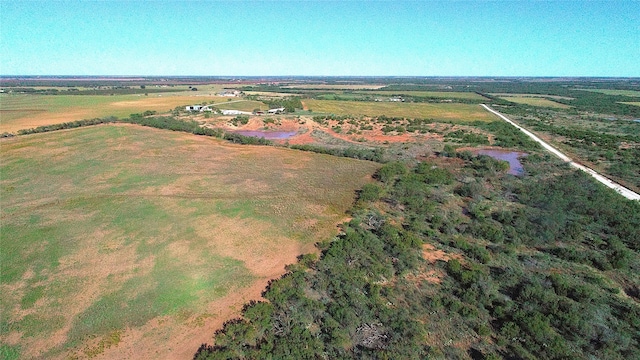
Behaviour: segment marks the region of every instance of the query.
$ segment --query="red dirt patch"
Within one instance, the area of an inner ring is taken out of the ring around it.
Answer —
[[[438,261],[443,261],[447,262],[452,259],[462,260],[462,256],[458,254],[448,254],[441,250],[437,250],[434,245],[428,244],[424,244],[422,248],[423,248],[423,258],[429,262],[429,263],[434,264]]]
[[[430,133],[424,134],[404,132],[400,133],[393,132],[385,133],[381,130],[384,125],[371,122],[373,128],[369,130],[361,130],[358,126],[334,120],[330,120],[323,124],[319,124],[306,115],[298,118],[284,117],[252,116],[247,124],[235,126],[229,122],[233,117],[219,117],[214,121],[208,122],[207,126],[220,128],[224,130],[239,131],[262,131],[297,132],[297,134],[287,139],[273,140],[278,143],[288,143],[297,145],[318,143],[320,142],[311,135],[314,130],[320,130],[334,138],[355,144],[364,144],[368,143],[375,144],[418,142],[431,139],[442,140],[442,135]],[[338,132],[335,130],[339,125],[343,131]],[[265,119],[270,119],[274,122],[265,123]]]

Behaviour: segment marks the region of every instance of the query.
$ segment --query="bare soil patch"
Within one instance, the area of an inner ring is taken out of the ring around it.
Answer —
[[[229,131],[262,131],[266,133],[273,132],[296,132],[296,134],[285,139],[275,139],[271,141],[282,144],[286,143],[294,145],[313,144],[322,145],[326,142],[313,137],[314,130],[319,130],[333,138],[355,145],[377,145],[393,143],[412,143],[423,142],[430,139],[442,141],[443,136],[435,133],[384,132],[382,124],[370,122],[372,128],[368,130],[362,130],[359,125],[341,124],[335,120],[328,121],[324,124],[320,124],[305,116],[298,118],[290,117],[276,117],[271,119],[269,123],[264,122],[269,117],[261,116],[252,116],[245,125],[234,125],[229,122],[233,117],[223,117],[207,122],[207,126],[218,128]],[[339,126],[343,130],[339,132],[335,129]]]
[[[422,246],[423,250],[422,254],[424,259],[428,261],[429,263],[434,264],[438,261],[443,261],[447,262],[452,259],[462,260],[462,256],[458,254],[448,254],[441,250],[436,249],[432,244],[425,244]]]

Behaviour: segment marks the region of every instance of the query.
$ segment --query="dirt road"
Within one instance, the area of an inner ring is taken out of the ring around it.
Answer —
[[[555,155],[572,166],[581,170],[587,173],[606,186],[613,189],[620,194],[630,200],[640,200],[640,194],[636,193],[629,189],[609,179],[589,168],[577,163],[570,158],[553,147],[529,131],[520,126],[500,113],[492,109],[488,106],[484,104],[481,104],[482,107],[514,126]]]

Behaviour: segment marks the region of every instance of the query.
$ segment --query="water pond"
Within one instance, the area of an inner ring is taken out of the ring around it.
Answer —
[[[486,149],[481,149],[477,150],[473,150],[472,153],[480,155],[486,155],[491,157],[495,159],[506,161],[509,163],[509,169],[508,173],[514,175],[519,176],[524,174],[524,169],[522,164],[519,160],[520,157],[524,157],[528,155],[527,153],[510,151],[508,150]]]
[[[235,131],[237,134],[245,136],[256,137],[263,138],[271,140],[282,139],[287,139],[297,134],[297,132],[271,131]]]

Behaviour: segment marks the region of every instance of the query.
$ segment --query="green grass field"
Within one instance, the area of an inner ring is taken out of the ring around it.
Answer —
[[[258,108],[261,110],[265,111],[269,109],[269,106],[264,103],[259,101],[247,100],[241,100],[239,101],[234,99],[230,101],[217,102],[214,106],[220,109],[229,110],[236,110],[252,112],[253,110]]]
[[[364,84],[301,84],[297,85],[284,86],[283,88],[296,89],[311,89],[334,90],[351,90],[374,89],[378,89],[383,87],[386,85]]]
[[[623,102],[621,103],[635,106],[640,106],[640,102]]]
[[[518,96],[505,96],[500,98],[515,103],[540,107],[544,107],[559,108],[565,109],[570,108],[570,106],[553,101],[549,99],[540,97]]]
[[[565,100],[572,100],[575,98],[564,96],[545,94],[541,94],[519,93],[492,93],[489,95],[500,97],[520,97],[541,98],[545,98],[553,100],[558,100],[556,99]]]
[[[633,97],[640,97],[640,91],[634,90],[627,90],[607,89],[575,89],[578,90],[596,92],[608,95],[619,95]]]
[[[237,314],[240,305],[247,300],[243,291],[252,287],[262,289],[270,278],[279,276],[300,252],[311,250],[315,242],[329,238],[352,203],[357,189],[366,183],[378,165],[374,163],[277,148],[233,145],[215,139],[128,125],[106,125],[5,139],[1,143],[0,175],[1,217],[0,260],[1,352],[27,358],[48,358],[87,357],[106,351],[107,347],[133,349],[138,335],[163,358],[170,357],[179,341],[191,352],[212,335],[203,324]],[[122,353],[114,352],[112,357],[127,357]]]
[[[420,103],[380,102],[345,101],[327,100],[304,100],[303,103],[307,109],[311,109],[314,113],[330,113],[338,115],[350,115],[379,116],[383,115],[391,117],[420,118],[432,118],[438,120],[459,121],[464,122],[480,120],[481,121],[492,121],[496,119],[489,113],[485,111],[478,105],[468,104],[444,103],[440,104]]]

